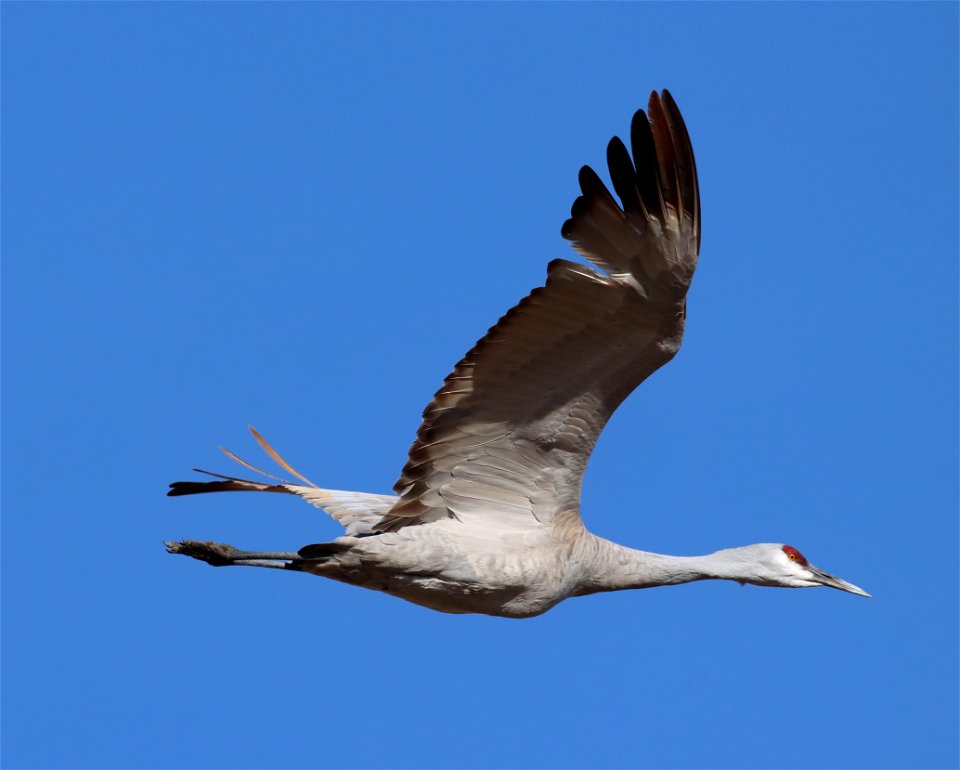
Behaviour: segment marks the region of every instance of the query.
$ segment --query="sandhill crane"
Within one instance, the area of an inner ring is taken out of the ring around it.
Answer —
[[[302,484],[272,476],[227,451],[231,458],[266,480],[256,481],[202,471],[218,480],[173,482],[169,496],[225,491],[257,491],[294,494],[326,511],[346,528],[342,537],[292,552],[240,551],[228,545],[195,541],[167,542],[167,549],[217,566],[236,565],[277,568],[305,572],[380,591],[441,611],[522,618],[541,614],[567,597],[712,579],[779,587],[829,586],[866,597],[867,592],[813,566],[791,545],[765,543],[721,550],[705,556],[668,556],[626,548],[588,532],[579,515],[582,476],[596,440],[613,411],[641,382],[676,355],[684,332],[686,295],[697,263],[700,240],[700,204],[695,161],[686,127],[672,97],[667,91],[651,93],[647,112],[637,111],[631,125],[632,158],[617,136],[607,145],[608,170],[622,209],[590,166],[579,170],[581,191],[560,232],[593,267],[558,258],[548,265],[546,282],[509,311],[457,364],[427,407],[393,496],[321,489],[295,470],[251,427],[254,436],[268,456]]]

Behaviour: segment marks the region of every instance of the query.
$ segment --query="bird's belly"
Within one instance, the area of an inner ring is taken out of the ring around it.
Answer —
[[[406,575],[385,580],[378,586],[368,586],[413,603],[446,613],[463,614],[473,613],[515,618],[525,618],[541,614],[556,604],[562,597],[535,591],[525,586],[495,586],[479,584],[471,581],[463,582],[438,576],[420,577]]]
[[[515,618],[531,617],[545,612],[571,593],[567,578],[566,561],[561,550],[543,547],[543,543],[523,533],[508,541],[490,541],[485,538],[468,539],[462,528],[439,522],[435,525],[357,541],[348,553],[338,557],[335,569],[318,573],[367,588],[384,592],[422,606],[448,613],[476,613]]]

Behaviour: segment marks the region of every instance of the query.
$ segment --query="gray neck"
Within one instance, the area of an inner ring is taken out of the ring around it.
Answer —
[[[721,579],[742,581],[750,579],[741,561],[735,557],[738,549],[729,549],[702,556],[673,556],[636,550],[596,537],[595,555],[584,575],[580,593],[588,593],[678,584],[709,579]]]

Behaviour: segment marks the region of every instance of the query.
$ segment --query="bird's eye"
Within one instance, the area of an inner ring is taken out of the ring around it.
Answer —
[[[789,560],[796,562],[802,565],[806,565],[806,560],[800,552],[791,546],[783,545],[782,550],[787,556]]]

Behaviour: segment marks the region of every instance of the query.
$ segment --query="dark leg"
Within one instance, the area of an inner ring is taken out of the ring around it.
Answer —
[[[226,544],[186,540],[181,542],[167,541],[165,545],[169,553],[186,555],[205,562],[213,566],[248,566],[287,569],[291,568],[290,563],[301,558],[296,552],[264,552],[242,551]]]

